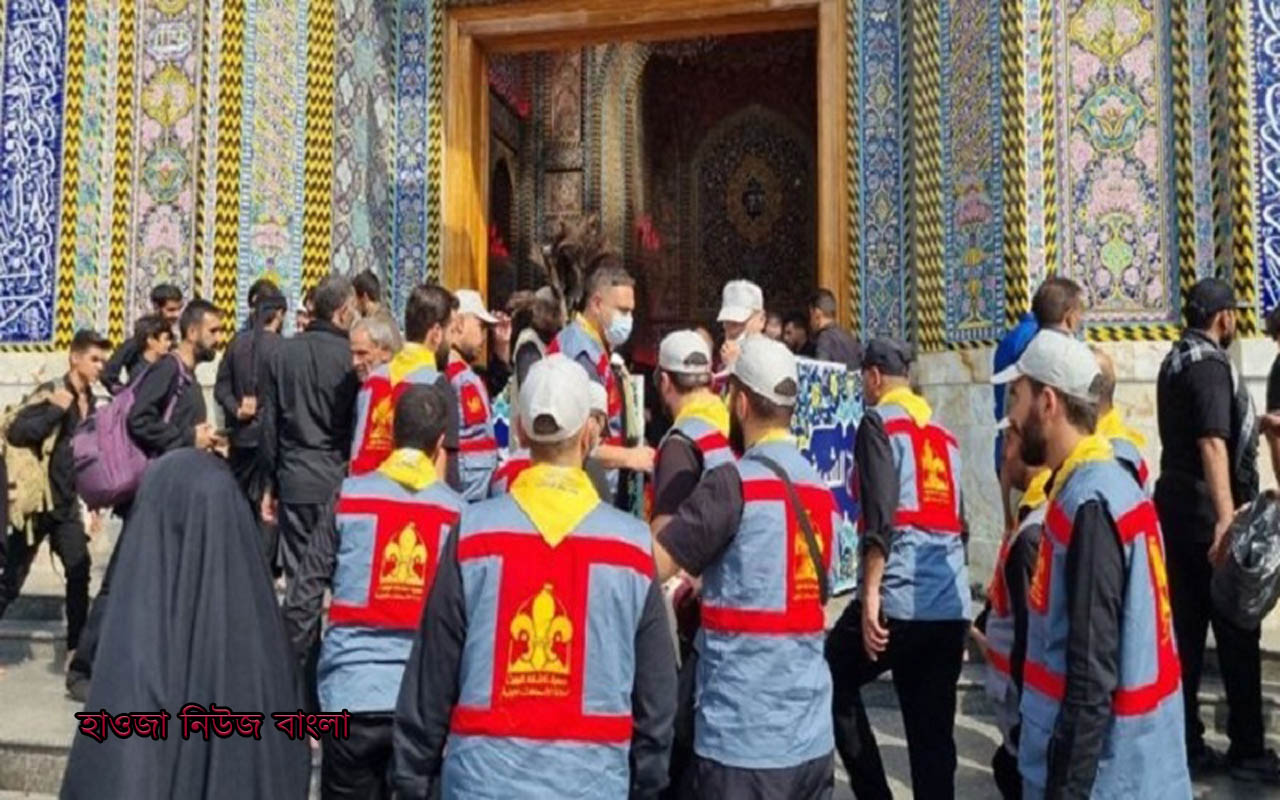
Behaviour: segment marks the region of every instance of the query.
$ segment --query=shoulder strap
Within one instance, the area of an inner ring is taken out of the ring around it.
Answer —
[[[780,465],[772,459],[759,453],[753,453],[748,458],[761,464],[775,474],[783,484],[797,520],[805,537],[808,551],[818,577],[820,600],[824,606],[830,597],[829,576],[822,564],[821,553],[815,534],[809,523],[809,518],[803,506],[793,483]]]

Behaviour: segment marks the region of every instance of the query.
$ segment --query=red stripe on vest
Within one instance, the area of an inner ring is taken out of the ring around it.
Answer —
[[[1147,487],[1149,479],[1149,469],[1145,458],[1140,458],[1138,465],[1138,476],[1140,485],[1145,489]]]
[[[491,480],[493,484],[504,483],[504,491],[509,491],[512,484],[518,476],[533,464],[529,458],[511,458],[496,469]]]
[[[451,381],[455,379],[460,374],[467,370],[468,366],[464,361],[450,361],[447,365],[445,370],[447,378]]]
[[[988,644],[984,652],[988,664],[998,672],[1006,676],[1012,676],[1011,661],[1007,655],[998,651]]]
[[[482,530],[459,540],[457,557],[462,561],[494,557],[502,560],[496,590],[496,620],[494,628],[491,699],[489,708],[465,707],[454,710],[454,731],[493,736],[619,743],[629,740],[631,728],[630,714],[587,714],[582,710],[586,664],[592,566],[610,565],[633,570],[651,579],[655,570],[651,554],[627,542],[571,534],[553,548],[538,534]]]
[[[1148,501],[1139,504],[1116,520],[1117,530],[1123,543],[1130,544],[1138,535],[1145,534],[1159,538],[1159,524],[1157,515],[1154,505]]]
[[[482,438],[459,441],[459,452],[466,453],[486,453],[498,450],[496,440],[490,437],[482,437]]]
[[[1057,502],[1052,502],[1048,507],[1046,514],[1044,529],[1063,547],[1069,546],[1072,535],[1073,522],[1065,513]]]
[[[363,604],[351,604],[339,597],[332,598],[329,614],[331,623],[338,625],[355,625],[394,630],[416,630],[438,566],[440,532],[458,521],[458,513],[452,509],[432,504],[407,502],[365,497],[341,497],[336,506],[336,515],[369,515],[376,518],[367,594]]]
[[[693,440],[694,443],[705,456],[717,450],[727,450],[731,448],[727,437],[717,431],[712,431]]]
[[[350,475],[365,474],[377,469],[393,450],[393,429],[394,407],[404,382],[393,388],[385,375],[374,375],[366,381],[363,390],[369,393],[362,429],[362,439],[349,467]]]
[[[805,537],[797,522],[784,485],[777,477],[742,480],[743,502],[780,502],[785,504],[787,522],[786,531],[789,541],[785,544],[787,557],[782,567],[786,570],[785,609],[765,610],[717,606],[705,601],[702,610],[702,624],[707,630],[729,633],[744,633],[770,635],[787,635],[819,633],[823,630],[825,619],[820,601],[817,577]],[[832,535],[832,519],[835,509],[835,500],[826,488],[797,485],[796,490],[820,545],[824,570],[830,570]]]

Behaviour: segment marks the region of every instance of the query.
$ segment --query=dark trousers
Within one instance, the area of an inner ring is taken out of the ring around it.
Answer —
[[[89,610],[88,618],[81,634],[79,644],[68,668],[67,681],[69,687],[75,680],[87,680],[91,678],[93,661],[97,647],[110,592],[114,570],[128,528],[127,521],[133,504],[129,502],[115,509],[114,513],[122,520],[122,525],[107,565],[101,584]]]
[[[833,710],[836,747],[849,775],[851,787],[858,799],[892,798],[874,735],[860,694],[861,687],[890,669],[902,714],[908,748],[913,790],[916,797],[943,800],[954,797],[954,780],[957,758],[953,733],[956,705],[956,689],[961,668],[968,621],[888,621],[889,639],[887,650],[875,661],[870,660],[863,647],[861,627],[862,604],[850,603],[827,637],[825,649],[833,680]]]
[[[833,760],[831,753],[819,758],[791,767],[776,769],[755,769],[733,767],[695,755],[693,766],[696,798],[700,800],[830,800],[834,790]]]
[[[1174,629],[1181,663],[1187,751],[1191,757],[1203,750],[1204,726],[1200,718],[1198,697],[1208,628],[1212,624],[1217,648],[1218,660],[1229,708],[1228,729],[1231,758],[1245,758],[1260,755],[1264,749],[1261,684],[1260,629],[1246,630],[1234,626],[1213,607],[1209,589],[1213,568],[1207,558],[1209,543],[1192,541],[1187,537],[1166,535],[1167,568]]]
[[[1017,756],[1009,752],[1002,744],[997,749],[993,756],[991,765],[995,782],[1003,800],[1021,800],[1022,794],[1022,779],[1019,769]]]
[[[0,616],[19,595],[41,542],[48,537],[52,551],[59,557],[63,566],[66,586],[67,647],[69,651],[77,649],[88,613],[91,560],[88,549],[88,537],[77,509],[64,515],[70,519],[60,519],[50,514],[38,514],[32,521],[31,542],[26,531],[10,528],[5,554],[4,572],[0,582]]]
[[[322,741],[321,800],[382,800],[391,796],[391,787],[388,779],[392,745],[393,714],[389,713],[353,713],[350,717],[347,738],[327,737]]]
[[[257,447],[238,447],[233,445],[229,453],[228,462],[237,481],[249,502],[254,517],[258,520],[262,537],[264,553],[273,574],[278,574],[277,563],[277,554],[279,546],[279,527],[274,523],[269,523],[261,519],[261,502],[268,486],[268,477],[262,468]]]
[[[279,504],[279,561],[288,584],[292,584],[300,564],[314,537],[330,529],[333,525],[334,503],[332,501],[323,503],[295,503],[283,502]]]

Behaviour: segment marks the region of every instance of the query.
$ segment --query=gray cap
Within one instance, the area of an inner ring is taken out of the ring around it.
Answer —
[[[498,321],[496,317],[486,309],[483,299],[477,291],[469,289],[461,289],[454,292],[458,302],[458,314],[471,314],[487,324],[494,324]]]
[[[659,368],[669,373],[710,375],[712,362],[709,348],[704,338],[694,330],[677,330],[662,338],[659,349]]]
[[[566,440],[579,433],[589,416],[591,403],[590,379],[581,365],[561,354],[551,354],[531,365],[525,380],[521,382],[519,395],[520,417],[526,438],[535,442],[552,443]],[[547,429],[547,420],[555,424],[553,430]],[[535,423],[542,421],[543,430],[539,432]]]
[[[798,392],[797,362],[793,353],[782,343],[763,336],[752,336],[743,340],[738,357],[731,368],[731,374],[755,394],[781,406],[791,407],[795,405]]]
[[[911,346],[899,339],[888,337],[878,337],[869,342],[863,355],[862,362],[862,368],[876,367],[885,375],[904,377],[908,375],[913,358]]]
[[[764,310],[763,292],[757,284],[747,280],[733,280],[725,284],[722,293],[722,304],[717,318],[717,322],[727,322],[744,323],[756,313]]]
[[[1016,363],[993,376],[992,383],[996,385],[1009,384],[1021,377],[1028,377],[1074,398],[1088,402],[1098,401],[1096,380],[1100,374],[1098,362],[1088,345],[1064,333],[1054,330],[1040,330],[1029,343]]]

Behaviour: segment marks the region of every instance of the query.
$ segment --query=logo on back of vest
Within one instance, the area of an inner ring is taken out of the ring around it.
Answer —
[[[1030,608],[1042,614],[1047,611],[1050,576],[1052,565],[1053,548],[1050,541],[1050,537],[1047,532],[1041,539],[1038,555],[1028,592],[1028,604]]]
[[[1167,645],[1170,641],[1172,626],[1172,613],[1168,587],[1167,572],[1162,552],[1157,538],[1149,532],[1145,536],[1147,546],[1149,565],[1154,579],[1156,596],[1155,601],[1157,609],[1158,641],[1163,645]]]
[[[797,525],[792,527],[794,569],[793,570],[795,599],[809,599],[819,597],[818,574],[802,529]],[[800,509],[806,516],[810,528],[814,533],[820,559],[825,552],[821,536],[816,535],[819,529],[814,524],[809,509]]]
[[[367,439],[367,444],[370,449],[378,450],[391,449],[393,440],[392,435],[393,417],[394,409],[391,396],[387,396],[378,401],[375,405],[370,416],[369,431]]]
[[[570,643],[574,634],[574,626],[564,607],[555,596],[553,584],[545,583],[537,594],[525,601],[518,609],[510,624],[510,642],[507,673],[503,693],[503,697],[533,696],[538,697],[561,697],[569,695]]]
[[[939,504],[950,505],[952,501],[951,485],[946,462],[935,453],[930,442],[926,440],[923,444],[921,453],[920,462],[923,476],[922,487],[923,492],[922,503],[927,504]]]
[[[424,591],[429,551],[419,537],[415,525],[410,523],[384,547],[376,596],[380,599],[399,597],[419,597]]]

